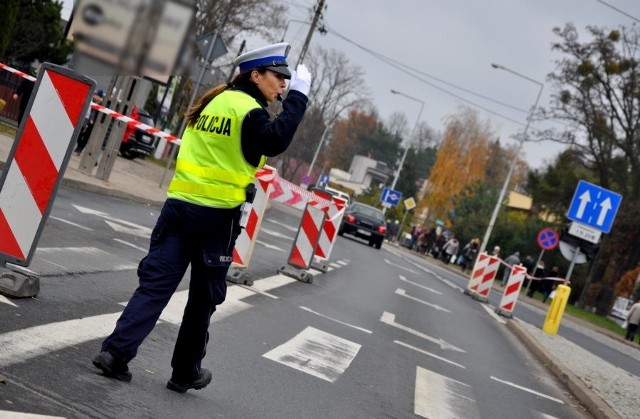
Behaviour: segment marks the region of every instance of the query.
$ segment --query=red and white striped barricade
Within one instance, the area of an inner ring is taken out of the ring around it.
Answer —
[[[483,252],[477,258],[473,268],[468,286],[464,293],[475,298],[477,294],[479,296],[482,289],[482,293],[481,298],[486,298],[495,277],[500,264],[500,259],[496,257]]]
[[[312,194],[308,191],[277,176],[273,184],[273,189],[270,195],[270,200],[277,202],[302,210],[304,210],[309,200],[309,198]]]
[[[332,205],[327,212],[325,222],[321,234],[312,265],[315,269],[317,263],[321,271],[325,272],[329,271],[327,265],[322,263],[329,259],[345,210],[348,201],[346,199],[336,196],[332,196]]]
[[[312,259],[317,247],[321,231],[325,222],[325,210],[315,202],[311,201],[306,206],[304,210],[300,225],[289,256],[288,263],[290,266],[284,265],[279,268],[278,272],[297,279],[304,282],[310,283],[313,281],[313,277],[310,273],[305,271],[310,267]]]
[[[249,264],[268,202],[272,187],[273,181],[276,175],[276,169],[269,166],[265,166],[257,172],[254,182],[256,189],[256,195],[251,205],[247,205],[246,212],[247,222],[241,233],[238,237],[233,252],[233,261],[226,279],[231,282],[249,285],[253,285],[253,279],[246,270]]]
[[[7,262],[21,266],[29,266],[41,234],[50,212],[57,191],[81,128],[84,117],[90,105],[95,84],[93,80],[75,73],[67,68],[45,63],[41,68],[23,119],[20,125],[0,181],[0,292],[17,297],[35,296],[39,293],[39,278],[29,277],[3,268]]]
[[[505,317],[512,318],[514,309],[517,301],[527,272],[526,268],[520,265],[514,265],[511,270],[511,272],[501,300],[499,306],[495,311],[496,313]]]
[[[333,201],[333,195],[330,193],[324,190],[316,188],[311,188],[311,193],[315,196],[320,197],[332,203],[325,212],[325,221],[319,235],[317,247],[311,261],[310,267],[325,273],[328,271],[328,265],[321,260],[317,259],[319,254],[324,256],[329,249],[330,244],[331,244],[327,234],[327,229],[334,232],[335,237],[335,230],[330,221],[330,213],[335,212],[335,205]]]

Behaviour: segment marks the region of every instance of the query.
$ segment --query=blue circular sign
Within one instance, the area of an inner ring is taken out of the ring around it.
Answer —
[[[545,250],[551,250],[558,246],[559,242],[559,235],[554,229],[550,228],[544,228],[538,233],[537,238],[537,242],[540,247]]]

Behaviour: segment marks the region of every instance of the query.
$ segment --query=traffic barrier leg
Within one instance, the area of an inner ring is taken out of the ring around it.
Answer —
[[[311,283],[314,277],[309,273],[305,271],[310,267],[311,261],[316,250],[321,230],[325,221],[325,212],[321,209],[310,204],[306,205],[301,221],[288,261],[289,266],[282,265],[277,272],[290,276],[303,282]]]
[[[2,277],[0,292],[17,297],[35,296],[39,291],[39,279],[14,272],[5,266],[7,262],[20,266],[28,267],[35,252],[40,236],[48,218],[55,197],[81,128],[82,122],[90,105],[95,84],[93,80],[77,74],[67,68],[45,63],[41,68],[22,122],[19,127],[15,140],[0,179],[0,273]]]
[[[513,312],[523,284],[525,276],[527,271],[525,267],[518,265],[512,267],[512,269],[506,286],[504,290],[503,295],[498,308],[494,311],[500,315],[509,318],[513,318]]]
[[[276,174],[276,170],[272,167],[268,166],[264,166],[256,175],[254,183],[256,187],[256,195],[252,204],[248,210],[248,219],[245,227],[242,231],[237,240],[233,252],[233,261],[226,278],[230,282],[249,285],[253,285],[253,278],[247,271],[261,224],[268,202],[269,196],[272,186],[272,182]]]

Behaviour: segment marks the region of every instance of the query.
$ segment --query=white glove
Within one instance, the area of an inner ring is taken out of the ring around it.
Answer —
[[[308,97],[310,89],[311,81],[311,74],[307,68],[304,64],[298,65],[296,70],[292,72],[289,90],[296,90]]]

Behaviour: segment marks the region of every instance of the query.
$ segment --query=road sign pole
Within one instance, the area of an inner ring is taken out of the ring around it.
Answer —
[[[406,217],[409,211],[410,210],[406,209],[405,210],[398,232],[396,236],[396,242],[399,242],[399,240],[404,224]]]
[[[538,265],[542,259],[545,251],[545,249],[542,249],[536,262],[534,266],[533,267],[533,272],[531,272],[532,277]],[[531,283],[534,280],[530,279],[527,284],[525,295],[528,295]]]

